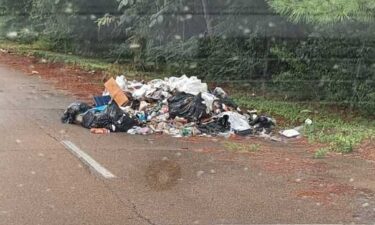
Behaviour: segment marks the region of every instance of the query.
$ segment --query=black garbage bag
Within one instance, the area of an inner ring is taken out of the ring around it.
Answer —
[[[203,103],[204,99],[202,98],[201,93],[196,96],[182,92],[177,92],[176,94],[168,99],[168,102],[170,118],[174,119],[176,117],[181,117],[186,119],[190,122],[195,122],[199,121],[203,118],[207,117],[207,106]]]
[[[275,122],[272,118],[265,116],[257,116],[254,118],[250,118],[249,123],[255,130],[259,132],[266,131],[266,133],[270,133],[274,127],[275,126],[276,126]]]
[[[110,129],[115,132],[126,132],[133,127],[137,125],[138,125],[138,121],[134,118],[120,109],[118,105],[115,103],[110,104],[104,112],[104,113],[108,115],[112,122],[112,124],[115,128],[115,130]]]
[[[224,116],[219,118],[215,118],[214,121],[212,121],[208,123],[202,124],[198,126],[198,130],[206,134],[213,134],[224,133],[230,131],[231,125],[230,127],[229,117],[228,115],[224,115]]]
[[[80,114],[82,114],[88,111],[91,107],[85,103],[77,102],[75,102],[68,106],[67,110],[64,113],[61,119],[62,123],[66,123],[71,124],[75,123],[76,119],[76,117]]]
[[[83,119],[82,126],[88,129],[95,128],[105,128],[110,130],[113,131],[112,125],[112,121],[110,117],[106,113],[102,112],[98,112],[88,111],[88,112],[84,114]]]
[[[113,132],[126,132],[134,126],[138,125],[137,120],[131,117],[120,109],[117,104],[113,102],[107,107],[105,111],[97,113],[90,111],[86,113],[83,117],[83,121],[82,126],[89,129],[92,128],[105,128],[110,130]]]
[[[127,132],[127,131],[135,126],[137,126],[139,125],[136,119],[135,119],[131,117],[127,114],[123,114],[119,119],[120,120],[114,121],[114,125],[116,129],[115,132]]]

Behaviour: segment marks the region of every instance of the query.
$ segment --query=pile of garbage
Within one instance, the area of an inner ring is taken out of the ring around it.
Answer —
[[[115,79],[111,78],[105,85],[105,90],[102,96],[94,97],[95,106],[90,106],[86,103],[78,102],[71,104],[65,112],[62,118],[62,123],[77,124],[89,129],[94,133],[126,132],[130,134],[138,134],[142,135],[153,134],[167,134],[176,137],[203,135],[226,136],[234,134],[243,136],[270,133],[276,124],[275,120],[267,116],[257,114],[256,110],[243,112],[221,87],[217,87],[212,91],[208,91],[208,85],[196,77],[189,77],[185,76],[179,77],[172,77],[163,79],[156,79],[149,82],[127,81],[125,76],[119,76]]]

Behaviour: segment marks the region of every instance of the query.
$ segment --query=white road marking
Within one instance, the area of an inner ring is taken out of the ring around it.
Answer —
[[[63,144],[71,153],[77,157],[84,163],[87,165],[96,172],[105,178],[108,179],[116,178],[116,176],[112,174],[112,173],[102,166],[96,161],[82,150],[73,143],[70,141],[62,141],[61,144]]]

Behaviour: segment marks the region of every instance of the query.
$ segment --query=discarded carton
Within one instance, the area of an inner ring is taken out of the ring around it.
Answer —
[[[301,135],[300,132],[294,129],[289,129],[291,130],[285,130],[280,132],[280,134],[284,136],[285,137],[289,138],[293,138],[297,137]]]
[[[118,105],[118,106],[122,106],[127,103],[129,102],[129,100],[122,90],[113,78],[111,78],[105,83],[105,87],[107,91],[108,91],[110,95]]]

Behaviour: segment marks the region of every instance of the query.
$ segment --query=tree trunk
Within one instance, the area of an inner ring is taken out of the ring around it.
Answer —
[[[208,0],[201,0],[204,16],[204,17],[206,24],[206,31],[209,37],[211,37],[213,34],[213,30],[211,17],[209,13],[208,4]]]

